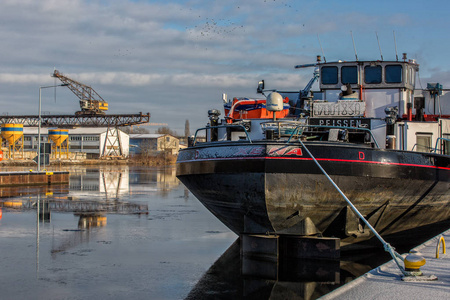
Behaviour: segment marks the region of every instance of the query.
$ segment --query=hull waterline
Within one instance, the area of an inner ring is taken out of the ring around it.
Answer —
[[[290,146],[267,143],[251,144],[235,143],[227,145],[209,145],[187,149],[180,153],[177,164],[177,176],[188,188],[212,213],[235,233],[268,233],[306,235],[318,234],[340,238],[344,245],[370,240],[373,236],[350,210],[343,199],[299,145]],[[448,192],[450,184],[450,160],[447,156],[401,151],[392,151],[344,145],[311,143],[306,145],[322,166],[352,202],[377,230],[383,236],[395,236],[398,242],[413,238],[415,229],[420,233],[420,228],[440,224],[444,226],[450,218],[450,196]]]

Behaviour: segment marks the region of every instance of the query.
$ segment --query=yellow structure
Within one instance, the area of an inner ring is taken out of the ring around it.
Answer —
[[[21,208],[23,204],[22,201],[6,201],[4,202],[3,203],[3,207],[14,208]]]
[[[445,241],[443,236],[440,236],[440,237],[437,244],[436,251],[436,258],[439,258],[440,246],[442,243],[443,254],[446,254],[446,246]]]
[[[68,130],[66,129],[49,129],[48,132],[48,137],[50,142],[50,139],[53,143],[52,144],[52,157],[55,158],[61,158],[61,154],[65,155],[66,158],[68,158],[68,148],[69,150],[68,141]]]
[[[79,223],[78,224],[78,228],[82,229],[86,228],[97,227],[102,227],[106,226],[107,222],[107,217],[104,215],[80,215]]]
[[[24,158],[23,141],[23,124],[16,124],[8,123],[6,124],[2,124],[1,129],[1,133],[3,138],[7,141],[9,148],[8,155],[4,158],[9,159]]]

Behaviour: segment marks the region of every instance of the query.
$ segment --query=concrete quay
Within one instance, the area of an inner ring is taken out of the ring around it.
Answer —
[[[32,171],[24,172],[23,170],[18,172],[0,172],[0,187],[22,186],[41,185],[61,184],[69,182],[69,172],[59,171],[40,171],[42,172]]]
[[[450,229],[433,238],[421,245],[413,249],[419,252],[426,260],[426,264],[421,269],[424,276],[435,275],[438,280],[430,281],[422,281],[420,280],[402,281],[403,276],[393,260],[388,262],[341,287],[321,297],[322,300],[337,299],[406,299],[410,300],[417,299],[450,299]],[[439,242],[439,258],[436,259],[437,247],[441,235],[446,243],[446,254],[443,254],[443,244]]]

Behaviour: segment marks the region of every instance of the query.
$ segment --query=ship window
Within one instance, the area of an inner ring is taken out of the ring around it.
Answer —
[[[382,79],[382,67],[380,66],[367,66],[364,68],[365,78],[365,83],[372,84],[376,84],[381,83]]]
[[[430,152],[432,148],[431,147],[431,142],[432,134],[430,133],[416,133],[416,151],[419,152]]]
[[[414,86],[415,84],[415,73],[413,69],[412,68],[408,68],[410,69],[410,84]]]
[[[385,82],[388,83],[401,83],[402,81],[402,66],[400,65],[386,65],[385,70]]]
[[[356,84],[358,83],[357,72],[357,67],[355,66],[343,66],[341,69],[341,80],[342,84],[348,84],[348,83],[352,84]]]
[[[338,68],[336,67],[322,67],[321,70],[321,76],[322,84],[337,84],[338,82]]]

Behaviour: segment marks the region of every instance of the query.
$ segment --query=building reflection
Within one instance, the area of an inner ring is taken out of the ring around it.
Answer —
[[[79,216],[78,225],[78,229],[66,229],[63,231],[69,232],[59,243],[52,245],[51,254],[54,259],[58,253],[63,253],[81,244],[88,243],[93,236],[96,236],[97,232],[91,229],[105,227],[107,224],[107,218],[106,214],[102,213],[91,212],[89,213],[73,213]]]
[[[159,193],[163,194],[179,186],[180,183],[176,177],[176,169],[172,166],[150,169],[148,168],[130,167],[126,165],[120,166],[96,166],[92,167],[76,166],[72,166],[63,170],[70,171],[69,184],[54,185],[36,186],[0,187],[0,198],[9,198],[40,194],[69,194],[68,197],[77,198],[92,196],[92,192],[98,192],[100,196],[106,196],[106,200],[111,200],[123,198],[135,194]],[[131,175],[130,168],[132,169]]]
[[[89,193],[97,191],[110,200],[119,198],[135,194],[146,194],[150,192],[160,193],[164,193],[176,187],[180,184],[176,176],[176,169],[173,167],[169,167],[157,169],[140,168],[133,168],[130,175],[130,166],[113,166],[109,168],[77,168],[70,171],[70,195],[76,197],[86,195],[88,191]]]
[[[344,254],[340,260],[285,259],[277,261],[266,261],[241,256],[239,238],[210,268],[202,277],[185,299],[303,299],[307,300],[319,298],[340,286],[360,276],[390,259],[383,251],[376,251]]]
[[[150,172],[146,169],[139,170],[135,170],[130,177],[130,194],[146,194],[150,192],[159,193],[163,194],[177,187],[180,183],[176,176],[176,169],[173,167],[166,167],[162,168],[154,169]]]
[[[95,227],[102,227],[106,226],[107,222],[107,217],[105,214],[93,213],[81,213],[80,215],[79,213],[78,229],[89,229]]]
[[[42,228],[47,234],[53,216],[58,212],[73,213],[78,218],[69,229],[61,229],[65,233],[53,241],[50,252],[53,258],[91,240],[99,235],[107,224],[107,214],[131,214],[135,215],[148,214],[148,202],[139,200],[136,196],[136,201],[132,201],[134,195],[138,194],[147,195],[152,193],[163,194],[178,186],[179,182],[176,178],[175,168],[150,169],[146,168],[138,169],[133,168],[130,177],[130,168],[126,166],[96,167],[70,167],[70,173],[69,184],[28,187],[0,187],[0,203],[0,217],[4,214],[11,212],[30,211],[35,211],[36,217],[36,273],[39,278],[39,245]]]
[[[39,211],[40,219],[41,221],[50,222],[52,212],[72,212],[77,215],[85,213],[109,213],[132,214],[148,214],[148,205],[140,203],[133,203],[126,201],[121,201],[117,200],[113,201],[107,201],[100,199],[91,199],[87,200],[80,198],[75,198],[65,195],[48,195],[40,199]],[[35,197],[30,198],[15,199],[4,201],[0,201],[0,207],[4,207],[10,210],[32,210],[37,209],[37,201]]]
[[[95,168],[78,168],[70,170],[69,185],[70,183],[70,195],[76,197],[80,197],[92,192],[98,192],[105,195],[107,200],[116,199],[129,194],[129,171],[128,166],[124,166],[121,168],[101,168],[103,169]]]

